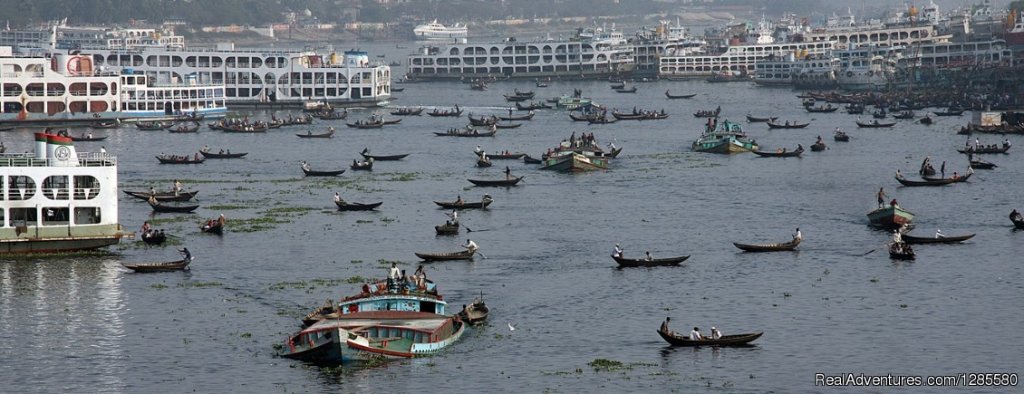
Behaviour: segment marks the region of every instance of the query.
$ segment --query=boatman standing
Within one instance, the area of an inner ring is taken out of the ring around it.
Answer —
[[[190,252],[187,247],[185,247],[179,251],[182,255],[184,261],[189,262],[192,260],[192,256]]]
[[[473,241],[471,239],[467,239],[467,243],[463,246],[466,250],[470,252],[474,252],[479,249],[477,244]]]
[[[396,263],[392,263],[392,265],[389,271],[388,279],[392,280],[397,280],[401,274],[400,270],[397,267]]]
[[[511,171],[509,167],[507,165],[506,168],[504,172],[506,176],[506,180],[512,179],[511,178]]]
[[[880,187],[880,188],[877,194],[877,198],[878,206],[879,208],[883,208],[885,199],[886,198],[888,197],[884,191],[884,187]]]

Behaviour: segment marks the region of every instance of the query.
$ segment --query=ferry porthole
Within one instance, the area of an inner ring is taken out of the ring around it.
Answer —
[[[847,77],[851,77],[853,76],[853,72],[851,71],[849,71],[846,73]]]

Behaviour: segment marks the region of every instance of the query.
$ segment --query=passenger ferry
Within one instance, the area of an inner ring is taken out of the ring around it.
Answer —
[[[53,123],[70,122],[87,123],[112,120],[129,121],[145,119],[150,120],[170,119],[185,114],[219,117],[226,114],[223,85],[202,85],[189,78],[188,84],[155,84],[147,81],[147,77],[125,69],[122,73],[96,70],[91,56],[79,54],[54,54],[49,57],[14,57],[8,47],[0,49],[0,72],[4,76],[0,88],[0,123],[9,124]]]
[[[0,254],[14,254],[44,252],[60,252],[90,250],[118,243],[125,234],[118,222],[118,185],[116,157],[105,153],[78,153],[70,138],[37,132],[34,153],[0,154],[0,197],[4,202],[0,207]]]
[[[707,42],[699,37],[694,37],[690,35],[687,28],[678,24],[673,25],[663,22],[657,28],[637,32],[636,37],[630,40],[634,63],[636,64],[634,75],[657,74],[659,58],[663,56],[678,56],[702,53],[706,50]]]
[[[699,77],[707,77],[724,72],[739,74],[755,75],[756,70],[756,64],[769,58],[769,56],[782,57],[794,53],[805,53],[810,56],[816,56],[823,55],[831,50],[832,42],[805,42],[738,45],[728,47],[724,53],[718,54],[705,54],[674,56],[664,56],[659,59],[659,75],[671,79],[681,79]]]
[[[508,77],[519,78],[560,77],[580,78],[602,77],[631,72],[635,66],[631,50],[616,39],[608,40],[581,38],[577,36],[568,40],[554,41],[519,42],[512,38],[498,44],[452,44],[441,46],[424,46],[415,54],[409,56],[407,78],[419,80]]]
[[[441,40],[454,41],[465,40],[468,36],[468,30],[466,26],[457,23],[450,27],[441,24],[435,19],[433,22],[416,26],[413,31],[417,40]]]

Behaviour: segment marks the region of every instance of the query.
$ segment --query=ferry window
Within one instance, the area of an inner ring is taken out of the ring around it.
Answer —
[[[74,200],[82,200],[93,199],[99,194],[100,188],[99,182],[95,177],[86,175],[78,175],[73,177],[74,185]]]
[[[33,225],[37,224],[38,217],[36,208],[10,208],[9,226],[12,227]]]
[[[0,224],[5,223],[5,212],[6,210],[2,208],[0,208]]]
[[[96,208],[86,207],[75,207],[74,224],[96,224],[100,223],[101,219],[101,209],[97,207]]]
[[[54,200],[69,200],[69,191],[68,176],[51,176],[44,179],[42,186],[43,193],[47,197]]]
[[[26,200],[31,198],[34,196],[36,187],[35,183],[31,177],[14,175],[8,177],[8,191],[7,200]]]
[[[43,226],[52,225],[67,225],[69,222],[69,207],[42,207],[43,217]]]

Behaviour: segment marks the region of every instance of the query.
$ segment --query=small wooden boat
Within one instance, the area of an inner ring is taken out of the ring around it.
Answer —
[[[199,205],[192,205],[170,204],[161,203],[159,202],[155,203],[149,202],[151,207],[154,212],[165,213],[191,213],[199,207]]]
[[[666,90],[665,95],[668,99],[687,99],[695,97],[697,94],[695,93],[691,94],[673,95],[668,91],[670,90]]]
[[[849,135],[844,132],[840,131],[838,131],[834,133],[834,140],[838,142],[848,142],[851,140],[850,139]]]
[[[499,120],[504,121],[527,121],[532,120],[536,113],[531,111],[524,115],[517,115],[501,116],[497,116]]]
[[[158,263],[124,264],[121,264],[125,267],[139,273],[164,272],[188,270],[188,266],[192,259],[187,260],[183,259],[177,261]]]
[[[974,159],[969,162],[971,168],[978,169],[993,169],[998,166],[993,163],[978,159]]]
[[[1011,216],[1010,219],[1011,221],[1014,225],[1016,229],[1024,229],[1024,218],[1020,217],[1016,217]]]
[[[891,259],[900,260],[915,260],[915,254],[911,246],[905,242],[895,243],[897,242],[893,242],[889,244],[889,254]]]
[[[204,162],[206,158],[195,158],[187,156],[174,157],[170,156],[159,156],[154,156],[159,160],[160,164],[200,164]]]
[[[554,107],[545,103],[539,103],[533,102],[524,106],[521,102],[516,102],[515,105],[517,110],[524,111],[531,111],[541,109],[550,109]]]
[[[487,154],[488,159],[493,160],[518,160],[522,158],[522,157],[526,155],[525,153],[501,153],[497,154]],[[482,152],[476,152],[477,155],[480,156]]]
[[[392,61],[389,65],[389,66],[394,67],[401,66],[401,63],[396,61]],[[393,92],[402,92],[406,89],[404,87],[400,88],[394,88],[394,87],[390,90]]]
[[[329,132],[314,134],[310,131],[305,134],[298,133],[294,134],[300,138],[306,138],[310,139],[317,138],[332,138],[335,132],[333,128],[328,131]]]
[[[71,136],[72,141],[79,142],[93,142],[102,141],[108,138],[108,136],[89,136],[83,135],[78,137]]]
[[[471,114],[466,117],[469,119],[472,126],[490,126],[498,123],[499,119],[495,116],[475,117]]]
[[[750,151],[753,153],[761,157],[799,157],[804,151],[801,145],[798,148],[792,151],[785,151],[785,150],[773,152],[769,152],[757,150]]]
[[[775,120],[771,120],[766,123],[771,129],[798,129],[807,127],[810,123],[795,123],[797,122],[791,123],[787,122],[782,124],[775,123]]]
[[[904,234],[901,236],[903,241],[909,244],[939,244],[958,243],[973,238],[976,234],[971,234],[956,236],[930,237],[920,237]]]
[[[718,339],[704,339],[695,341],[686,336],[674,333],[668,333],[658,330],[658,334],[667,342],[671,345],[676,346],[694,347],[703,346],[716,346],[720,347],[731,346],[753,346],[749,343],[762,336],[763,332],[729,335],[725,335]]]
[[[879,122],[876,120],[869,122],[862,122],[858,120],[856,123],[860,128],[886,128],[894,126],[897,122]]]
[[[453,110],[445,110],[435,109],[427,113],[429,116],[436,117],[460,117],[464,111],[456,106]]]
[[[474,129],[468,130],[450,130],[446,132],[433,132],[437,136],[464,137],[472,138],[479,137],[493,137],[496,133],[496,128],[488,132],[480,132]]]
[[[383,202],[370,203],[366,204],[362,203],[347,202],[341,201],[339,202],[335,202],[337,207],[339,211],[364,211],[373,210],[382,205]]]
[[[385,125],[392,125],[401,123],[402,119],[390,119],[392,120],[385,119],[381,119],[381,122]]]
[[[925,186],[941,186],[961,182],[965,182],[973,175],[969,173],[963,176],[934,179],[923,179],[919,181],[896,177],[897,181],[904,186],[912,187]]]
[[[667,266],[677,266],[690,257],[689,255],[676,257],[653,259],[649,260],[645,259],[630,259],[612,255],[612,258],[618,263],[619,267],[644,267]]]
[[[423,107],[412,108],[402,107],[390,112],[391,115],[398,116],[417,116],[421,115],[424,109]],[[391,91],[394,91],[393,87]]]
[[[492,162],[487,158],[482,156],[481,155],[476,162],[476,166],[479,167],[483,168],[487,168],[492,166]]]
[[[694,117],[703,118],[716,118],[720,115],[721,109],[719,106],[716,110],[699,110],[693,114]]]
[[[185,192],[185,191],[179,193],[169,192],[159,192],[154,195],[149,192],[141,192],[124,190],[124,193],[139,199],[148,201],[152,195],[159,202],[181,202],[188,201],[195,197],[198,191]]]
[[[346,123],[347,126],[351,128],[364,129],[376,129],[381,128],[385,125],[383,121],[358,121],[355,123]]]
[[[116,128],[119,126],[119,122],[111,121],[102,121],[98,122],[95,122],[87,126],[94,129],[105,129]]]
[[[249,152],[233,153],[228,152],[224,153],[217,153],[206,151],[199,151],[203,156],[208,159],[226,159],[241,158],[247,155]]]
[[[933,123],[933,119],[929,116],[925,116],[925,117],[920,119],[919,122],[919,123],[927,125],[929,125]]]
[[[534,158],[528,155],[524,155],[523,157],[524,163],[529,164],[541,164],[543,161],[539,159]]]
[[[625,88],[625,83],[623,82],[619,82],[621,83],[615,83],[610,85],[610,87],[612,90],[616,90]]]
[[[488,207],[494,200],[486,196],[482,201],[478,202],[464,202],[460,203],[452,202],[438,201],[434,201],[435,204],[443,208],[448,209],[483,209]]]
[[[827,146],[822,142],[816,142],[810,146],[812,152],[819,152],[823,151],[827,149]]]
[[[209,220],[200,227],[201,232],[219,235],[223,235],[224,224],[222,221],[215,219]]]
[[[933,112],[934,115],[939,116],[960,116],[963,114],[964,110],[955,108],[950,108],[945,111],[937,111]]]
[[[460,226],[458,222],[452,223],[449,222],[445,224],[435,226],[435,230],[437,235],[455,235],[459,233]]]
[[[913,213],[903,209],[897,205],[889,205],[873,210],[867,214],[871,225],[877,227],[887,229],[896,229],[911,223],[914,217]]]
[[[839,108],[838,106],[834,107],[830,105],[824,106],[817,106],[819,107],[809,106],[805,107],[805,111],[812,113],[827,113],[836,112]]]
[[[373,159],[375,161],[395,161],[400,160],[408,156],[410,154],[388,155],[371,155],[365,151],[360,153],[363,158],[367,160]]]
[[[522,126],[522,123],[497,123],[493,125],[499,129],[513,129]]]
[[[753,123],[769,122],[773,121],[778,118],[776,117],[758,117],[747,114],[746,117],[747,121]]]
[[[1009,145],[1003,145],[1001,146],[984,146],[979,148],[972,146],[966,149],[958,149],[957,151],[964,154],[1006,154],[1010,147]]]
[[[199,123],[185,124],[184,123],[168,128],[168,131],[172,133],[195,133],[199,131],[200,125]]]
[[[614,90],[618,93],[636,93],[638,89],[636,86],[632,86],[631,88],[627,89],[623,88],[617,89]]]
[[[463,250],[465,251],[441,253],[425,253],[415,252],[414,254],[421,259],[425,261],[438,261],[461,260],[472,260],[476,250]]]
[[[348,114],[348,110],[342,111],[332,111],[326,112],[318,112],[313,114],[313,116],[319,119],[324,120],[342,120],[347,118]]]
[[[336,176],[341,174],[345,172],[345,170],[327,171],[322,171],[308,170],[303,167],[303,171],[306,176]]]
[[[524,176],[518,177],[513,177],[509,179],[487,180],[477,179],[469,179],[467,180],[477,186],[486,187],[504,187],[515,186],[522,180]]]
[[[354,162],[350,166],[351,170],[356,171],[368,171],[372,170],[373,162],[370,158],[365,161],[361,162]]]
[[[141,236],[142,241],[147,244],[154,245],[159,245],[164,243],[166,239],[166,235],[162,232],[154,230],[143,233]]]
[[[907,110],[899,113],[895,115],[893,115],[893,118],[898,119],[904,120],[909,119],[913,119],[916,117],[915,113],[911,110]]]
[[[738,248],[747,252],[763,252],[786,251],[792,251],[799,245],[802,239],[798,238],[794,238],[793,240],[783,243],[759,244],[752,244],[732,243]]]
[[[477,298],[463,310],[457,313],[457,316],[464,322],[470,325],[475,325],[483,323],[487,318],[489,313],[489,309],[481,298]]]

